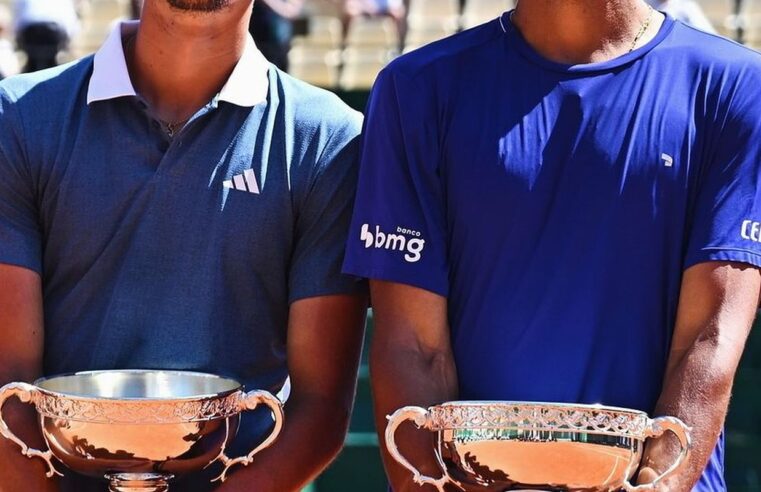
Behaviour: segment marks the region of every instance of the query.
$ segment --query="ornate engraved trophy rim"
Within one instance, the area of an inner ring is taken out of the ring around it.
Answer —
[[[513,408],[518,407],[535,409],[536,408],[545,408],[549,409],[554,408],[565,410],[596,411],[603,411],[630,415],[640,417],[648,418],[647,412],[629,408],[603,405],[598,403],[594,404],[566,403],[559,402],[527,401],[493,400],[459,400],[445,402],[431,407],[431,409],[438,408],[469,407],[480,408],[484,407],[493,408]]]
[[[518,431],[564,433],[585,433],[644,439],[649,419],[645,412],[630,409],[600,405],[509,401],[453,401],[430,407],[429,412],[430,417],[426,427],[436,431],[450,430],[487,431],[497,432],[493,436],[488,432],[479,437],[471,436],[478,439],[512,439],[501,434],[505,431]]]

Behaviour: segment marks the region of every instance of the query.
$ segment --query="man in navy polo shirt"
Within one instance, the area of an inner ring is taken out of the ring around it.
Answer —
[[[366,302],[362,284],[339,273],[355,190],[360,115],[345,106],[334,96],[296,81],[264,61],[247,32],[252,0],[147,0],[140,23],[119,24],[96,56],[56,69],[5,80],[0,90],[0,382],[33,380],[39,376],[90,369],[127,368],[187,369],[231,375],[249,387],[278,391],[290,374],[292,390],[285,407],[286,423],[281,437],[248,468],[237,470],[219,490],[297,491],[325,467],[342,446],[353,398]],[[0,444],[0,489],[4,491],[102,490],[105,484],[77,480],[70,471],[59,483],[45,478],[40,460],[29,460],[5,439]],[[245,417],[230,456],[246,454],[264,436],[272,422],[267,411]],[[206,490],[215,469],[172,485],[173,490]],[[10,425],[33,443],[33,419],[19,410]]]
[[[514,12],[398,59],[380,75],[369,102],[355,212],[344,271],[370,278],[377,328],[370,362],[379,426],[384,416],[405,405],[429,405],[448,400],[511,400],[600,403],[677,416],[692,426],[694,448],[685,471],[660,489],[670,491],[725,491],[721,432],[733,379],[759,300],[761,256],[761,55],[732,42],[689,27],[654,11],[643,0],[522,0]],[[648,482],[674,462],[673,436],[648,444],[638,481]],[[427,432],[399,434],[414,463],[427,461],[426,474],[439,477]],[[396,492],[418,490],[410,475],[386,457],[386,464]]]

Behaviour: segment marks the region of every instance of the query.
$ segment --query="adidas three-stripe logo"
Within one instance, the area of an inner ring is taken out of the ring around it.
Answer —
[[[253,169],[247,169],[244,173],[233,176],[232,180],[223,181],[223,187],[240,191],[248,192],[254,194],[259,194],[260,192]]]

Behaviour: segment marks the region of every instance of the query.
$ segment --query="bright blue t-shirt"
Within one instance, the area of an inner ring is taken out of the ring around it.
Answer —
[[[627,55],[602,63],[568,66],[546,60],[528,45],[505,16],[402,57],[382,72],[373,90],[365,126],[358,193],[344,269],[350,274],[412,285],[446,296],[461,399],[599,403],[653,411],[661,391],[684,269],[706,261],[737,261],[761,267],[761,105],[757,99],[761,80],[761,55],[725,39],[698,31],[668,17],[653,41]],[[723,443],[719,444],[696,491],[723,491]]]

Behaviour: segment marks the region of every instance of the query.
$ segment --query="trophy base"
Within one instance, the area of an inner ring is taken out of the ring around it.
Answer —
[[[169,482],[174,476],[169,474],[139,473],[117,473],[106,475],[106,479],[109,480],[109,492],[168,492],[169,488]]]

